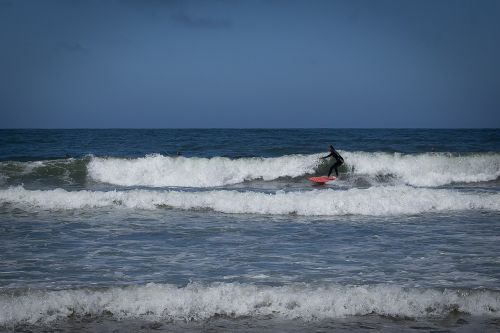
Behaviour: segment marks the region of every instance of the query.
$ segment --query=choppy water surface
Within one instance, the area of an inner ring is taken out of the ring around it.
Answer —
[[[419,332],[423,330],[492,331],[500,330],[500,130],[329,130],[0,130],[0,327],[7,331],[14,329],[44,330],[50,327],[65,331],[130,330],[305,331],[368,331],[375,330]],[[326,174],[330,162],[318,160],[332,142],[346,160],[338,180],[320,187],[309,183],[307,176]]]

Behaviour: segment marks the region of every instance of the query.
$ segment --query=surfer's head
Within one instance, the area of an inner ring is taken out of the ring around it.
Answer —
[[[334,149],[333,145],[329,145],[330,152],[331,151],[335,150]]]

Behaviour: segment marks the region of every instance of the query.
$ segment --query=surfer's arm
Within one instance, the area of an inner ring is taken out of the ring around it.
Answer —
[[[330,153],[329,155],[319,158],[321,159],[325,159],[329,157],[333,156],[333,153]]]

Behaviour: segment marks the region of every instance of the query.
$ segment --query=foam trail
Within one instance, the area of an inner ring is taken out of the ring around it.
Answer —
[[[261,157],[232,159],[224,157],[202,158],[171,157],[159,155],[152,155],[141,158],[133,159],[107,158],[92,158],[88,166],[89,175],[95,180],[102,182],[124,186],[148,186],[157,187],[168,186],[209,187],[240,183],[246,180],[258,179],[271,180],[281,177],[298,177],[314,171],[318,164],[318,155],[291,155],[273,158],[259,158]]]
[[[358,175],[367,175],[374,177],[381,175],[390,175],[399,178],[403,183],[415,186],[424,186],[428,187],[437,186],[460,182],[469,183],[496,180],[500,175],[500,154],[492,153],[473,154],[459,155],[447,153],[435,153],[413,154],[387,153],[377,152],[373,153],[361,152],[342,152],[351,173]]]
[[[56,210],[87,209],[99,207],[120,207],[138,209],[153,209],[168,207],[188,210],[193,209],[210,209],[218,212],[229,213],[273,214],[321,215],[357,215],[378,216],[416,214],[427,212],[478,210],[500,211],[500,193],[471,193],[445,189],[414,188],[407,186],[392,186],[390,187],[373,187],[366,189],[350,189],[345,191],[331,190],[321,190],[266,193],[249,191],[245,192],[221,190],[191,192],[187,191],[172,191],[133,190],[125,191],[67,191],[62,189],[48,190],[27,190],[21,187],[15,187],[0,191],[0,203],[9,205],[30,211],[39,209]]]
[[[444,316],[455,310],[474,315],[486,315],[498,317],[500,309],[500,292],[484,290],[460,290],[416,289],[387,285],[359,286],[328,285],[324,286],[298,285],[276,286],[260,286],[248,284],[226,283],[215,283],[210,285],[190,284],[185,287],[176,287],[175,285],[151,283],[143,286],[119,287],[97,290],[87,289],[52,291],[29,291],[16,295],[0,294],[0,325],[27,323],[45,323],[71,316],[100,315],[109,314],[118,319],[133,318],[179,320],[204,320],[221,315],[236,318],[246,316],[256,317],[269,316],[293,319],[311,320],[329,318],[338,318],[353,315],[366,315],[371,313],[397,317],[421,317]]]

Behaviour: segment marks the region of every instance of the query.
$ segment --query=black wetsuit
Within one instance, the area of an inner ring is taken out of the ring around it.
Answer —
[[[331,167],[329,170],[328,176],[328,178],[334,169],[336,173],[336,177],[338,177],[338,167],[342,165],[344,162],[344,160],[340,154],[334,149],[333,150],[329,155],[328,155],[322,158],[334,157],[336,161]]]

